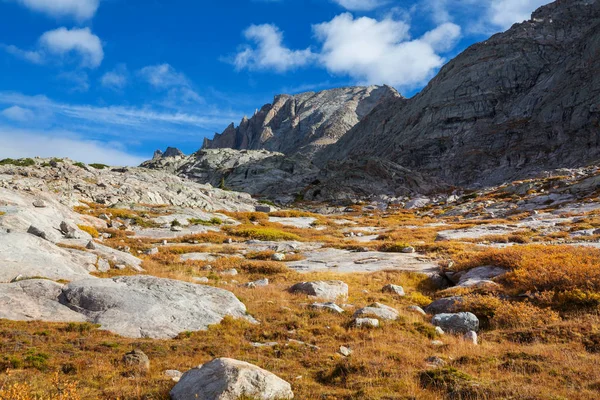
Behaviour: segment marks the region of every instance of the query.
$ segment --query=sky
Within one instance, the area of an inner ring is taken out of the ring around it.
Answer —
[[[204,139],[224,130],[232,122],[237,123],[281,93],[297,93],[353,85],[391,85],[408,98],[419,92],[444,64],[469,46],[530,17],[532,11],[550,1],[544,0],[130,0],[0,0],[0,158],[43,157],[65,157],[84,162],[101,162],[113,165],[136,165],[152,156],[154,150],[174,146],[189,154],[198,150]]]

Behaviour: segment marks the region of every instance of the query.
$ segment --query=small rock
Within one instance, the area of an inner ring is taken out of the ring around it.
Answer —
[[[405,294],[404,290],[402,286],[394,285],[395,284],[390,284],[388,285],[387,285],[382,288],[382,292],[387,293],[391,293],[400,296],[405,296]]]
[[[466,333],[470,331],[477,331],[479,328],[479,320],[475,315],[469,312],[460,312],[462,313],[448,314],[450,313],[442,314],[438,314],[433,317],[432,322],[433,325],[438,326],[447,331],[455,333]]]
[[[150,361],[146,354],[142,350],[136,349],[128,353],[123,356],[123,363],[131,370],[129,371],[135,375],[143,375],[149,372],[150,368]]]
[[[457,308],[463,301],[462,297],[456,296],[452,296],[454,297],[443,298],[436,300],[423,309],[429,314],[433,314],[450,313],[455,312]]]
[[[184,229],[180,226],[172,226],[171,229],[171,231],[176,232],[180,232]]]
[[[399,315],[398,311],[391,307],[378,303],[373,303],[368,307],[362,308],[358,310],[353,314],[355,318],[361,317],[372,316],[382,319],[387,320],[396,320]]]
[[[99,258],[97,263],[97,267],[98,271],[102,272],[106,272],[110,270],[111,268],[110,264],[107,260],[103,258]]]
[[[78,231],[77,228],[65,221],[62,221],[60,225],[60,230],[63,235],[68,239],[79,239],[81,236]]]
[[[173,381],[175,382],[179,382],[181,377],[182,377],[183,373],[177,370],[166,370],[165,372],[164,370],[164,375],[169,378]]]
[[[426,315],[426,313],[421,307],[414,305],[410,305],[412,306],[408,306],[407,309],[409,311],[423,315]]]
[[[338,352],[345,357],[349,357],[354,352],[349,348],[344,346],[340,346],[339,350]]]
[[[336,304],[332,302],[327,302],[329,303],[314,303],[309,306],[311,309],[320,310],[325,310],[337,313],[344,313],[345,311],[340,307]]]
[[[474,345],[478,345],[478,337],[476,332],[474,331],[470,331],[466,333],[465,333],[463,337],[463,339],[469,343]]]
[[[433,340],[430,342],[432,346],[439,347],[444,346],[444,343],[441,341],[437,340]]]
[[[101,214],[97,217],[100,219],[106,221],[110,221],[110,217],[106,214]]]
[[[357,327],[361,327],[376,328],[380,326],[379,320],[372,318],[356,318],[353,322],[353,326]]]
[[[155,255],[159,253],[159,249],[155,247],[154,247],[150,249],[145,251],[144,252],[145,255]]]
[[[410,246],[409,246],[402,249],[401,252],[406,254],[415,253],[416,251],[414,247]]]
[[[210,280],[206,277],[196,277],[192,278],[194,282],[203,283],[208,283],[209,281]]]
[[[167,244],[168,246],[168,241],[167,240],[163,240],[162,243],[162,245],[166,246]]]
[[[262,279],[244,284],[243,286],[249,288],[264,287],[269,285],[269,281],[266,277],[265,279]]]
[[[436,326],[435,329],[436,334],[441,336],[445,334],[444,330],[442,328],[438,326]]]
[[[44,200],[39,199],[37,200],[36,200],[32,203],[35,208],[43,208],[47,207],[47,206]]]
[[[36,227],[32,225],[28,228],[27,234],[28,233],[41,238],[45,240],[49,240],[48,237],[47,233]]]
[[[269,213],[272,211],[271,207],[267,205],[259,205],[255,207],[255,210],[256,212]]]
[[[235,269],[232,269],[228,270],[221,272],[221,275],[234,276],[238,275],[238,271]]]
[[[285,261],[286,257],[286,255],[281,253],[276,253],[272,255],[271,259],[274,261]]]
[[[346,298],[348,295],[348,285],[341,281],[317,281],[313,282],[302,282],[294,285],[288,290],[292,293],[303,293],[310,296],[313,296],[333,301],[340,297]]]
[[[428,357],[425,361],[430,367],[442,367],[446,365],[447,363],[441,358],[437,356],[430,356],[432,357]]]
[[[87,242],[86,249],[91,250],[95,250],[96,248],[96,247],[95,243],[91,240]]]

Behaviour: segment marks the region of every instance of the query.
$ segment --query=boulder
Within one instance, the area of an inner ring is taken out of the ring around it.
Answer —
[[[441,327],[443,330],[454,333],[466,333],[470,331],[478,331],[479,327],[479,320],[475,315],[469,312],[462,312],[453,314],[448,313],[435,315],[432,320],[433,325]]]
[[[378,303],[374,303],[368,307],[362,308],[358,310],[354,313],[354,317],[356,318],[373,317],[386,320],[396,320],[399,315],[398,311],[391,307]]]
[[[391,284],[387,285],[382,288],[382,292],[386,293],[390,293],[399,296],[405,296],[405,293],[403,288],[404,287],[396,285]]]
[[[68,239],[77,239],[81,238],[78,228],[71,224],[65,221],[62,221],[60,225],[60,230],[64,237]]]
[[[313,282],[302,282],[294,285],[288,290],[292,293],[302,293],[307,295],[334,301],[339,298],[346,298],[348,295],[348,285],[341,281],[315,281]]]
[[[456,311],[463,301],[462,297],[456,296],[451,297],[438,299],[433,302],[424,308],[425,312],[432,315],[444,313],[451,313]]]
[[[452,280],[457,280],[456,285],[462,287],[472,287],[487,283],[495,284],[492,279],[503,275],[508,272],[506,269],[492,266],[483,266],[474,268],[463,273],[459,273],[452,276]]]
[[[84,315],[92,322],[100,324],[102,328],[126,337],[163,339],[172,338],[185,331],[205,330],[211,325],[219,323],[226,315],[255,321],[246,315],[246,307],[230,292],[219,288],[148,276],[130,276],[108,279],[90,279],[69,283],[63,290],[63,298],[66,305]]]
[[[352,325],[355,327],[359,328],[363,327],[372,328],[376,328],[380,326],[379,320],[372,318],[357,318],[353,320]]]
[[[407,309],[409,311],[423,315],[424,315],[428,314],[420,307],[415,305],[410,305],[412,306],[408,306]]]
[[[469,331],[463,335],[463,340],[467,341],[469,343],[474,345],[478,345],[478,337],[476,332],[474,331]]]
[[[249,363],[227,358],[219,358],[184,373],[175,387],[170,391],[171,400],[237,400],[244,395],[259,400],[277,400],[292,399],[294,395],[291,389],[291,385],[274,374]]]
[[[150,361],[147,355],[143,351],[138,349],[134,349],[134,350],[124,355],[122,360],[124,364],[128,369],[131,374],[135,376],[147,374],[150,370]]]
[[[338,313],[344,313],[345,311],[340,307],[337,304],[330,302],[326,303],[314,303],[310,305],[310,308],[313,309],[321,311],[324,310],[333,312]]]

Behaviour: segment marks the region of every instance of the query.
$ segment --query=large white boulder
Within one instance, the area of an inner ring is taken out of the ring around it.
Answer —
[[[227,358],[219,358],[186,372],[180,379],[178,383],[170,392],[171,400],[237,400],[244,395],[257,400],[277,400],[292,399],[294,395],[290,384],[272,373],[251,364],[245,362]]]

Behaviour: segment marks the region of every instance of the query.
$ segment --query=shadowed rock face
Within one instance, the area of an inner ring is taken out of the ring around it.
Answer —
[[[255,150],[265,149],[270,151],[291,154],[299,153],[310,154],[315,150],[334,143],[383,101],[391,99],[402,99],[396,90],[388,86],[370,86],[368,87],[352,87],[326,90],[318,93],[310,92],[294,95],[277,95],[272,104],[265,105],[250,119],[244,118],[237,128],[232,124],[222,134],[216,134],[213,140],[205,139],[203,149],[214,149],[223,148]]]
[[[432,175],[454,185],[493,184],[526,176],[544,169],[579,166],[596,160],[600,155],[600,107],[598,100],[600,89],[600,3],[596,0],[558,1],[537,10],[530,21],[513,26],[510,30],[471,47],[446,65],[422,92],[410,100],[390,99],[378,107],[335,144],[324,150],[317,158],[322,166],[329,160],[381,158],[422,173]]]

